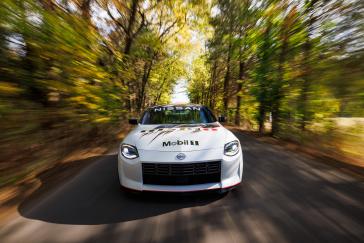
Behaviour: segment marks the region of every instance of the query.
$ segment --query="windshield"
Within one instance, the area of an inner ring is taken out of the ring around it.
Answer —
[[[209,123],[216,122],[216,119],[210,110],[205,107],[197,106],[184,106],[180,107],[176,106],[164,106],[160,107],[154,107],[147,110],[143,115],[141,120],[141,124],[190,124]]]

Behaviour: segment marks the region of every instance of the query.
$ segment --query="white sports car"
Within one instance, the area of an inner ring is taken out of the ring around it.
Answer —
[[[239,140],[228,130],[219,123],[224,121],[225,117],[219,117],[219,122],[208,108],[200,105],[168,105],[150,107],[144,112],[140,120],[130,118],[129,123],[137,125],[135,129],[129,133],[120,146],[118,157],[118,171],[121,185],[126,188],[139,191],[166,191],[179,192],[209,190],[217,189],[221,192],[227,191],[242,182],[243,166],[243,156]]]

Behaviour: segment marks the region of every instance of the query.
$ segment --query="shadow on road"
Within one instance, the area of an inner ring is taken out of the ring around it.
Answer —
[[[122,191],[118,180],[117,167],[117,155],[107,155],[92,159],[97,161],[83,170],[77,177],[69,179],[70,182],[48,194],[42,201],[34,197],[39,197],[40,191],[44,191],[50,174],[54,174],[54,172],[41,173],[38,177],[42,182],[42,186],[19,206],[18,211],[23,217],[40,220],[53,223],[64,224],[92,225],[122,222],[146,218],[167,213],[182,208],[205,205],[220,199],[222,196],[215,193],[193,194],[147,193],[140,195],[133,195]],[[54,168],[51,170],[59,170],[59,168]],[[84,160],[76,163],[84,163]]]
[[[28,236],[35,242],[53,242],[61,236],[75,241],[74,236],[82,242],[124,242],[264,242],[363,242],[364,222],[363,190],[364,186],[363,179],[346,171],[301,154],[288,151],[279,147],[263,143],[248,135],[238,134],[244,153],[244,179],[242,184],[224,198],[214,194],[149,194],[139,197],[128,196],[119,189],[116,155],[103,156],[80,172],[63,178],[73,178],[62,187],[42,194],[48,196],[42,200],[35,200],[37,191],[19,207],[20,214],[27,218],[56,224],[45,224],[30,220],[23,220],[7,228],[0,237],[15,235],[29,243]],[[59,168],[38,176],[43,184],[38,193],[49,187],[49,176],[61,173]],[[43,231],[38,235],[32,235],[34,231]],[[89,227],[77,227],[73,225],[89,225]],[[62,170],[70,171],[67,167]]]

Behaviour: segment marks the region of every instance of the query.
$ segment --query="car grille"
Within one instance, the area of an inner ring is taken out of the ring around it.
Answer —
[[[221,174],[221,161],[214,161],[210,162],[181,164],[172,163],[174,164],[162,163],[142,163],[143,181],[144,184],[165,185],[188,185],[208,183],[220,182]]]

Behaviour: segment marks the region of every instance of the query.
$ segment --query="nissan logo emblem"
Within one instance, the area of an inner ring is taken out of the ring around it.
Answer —
[[[176,158],[179,160],[183,160],[187,157],[186,156],[184,153],[180,153],[176,155]]]

